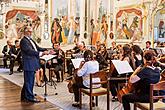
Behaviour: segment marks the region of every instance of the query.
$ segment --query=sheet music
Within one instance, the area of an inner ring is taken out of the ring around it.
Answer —
[[[112,60],[112,62],[114,65],[119,75],[120,74],[124,74],[133,72],[133,70],[131,66],[129,65],[128,61]]]
[[[79,68],[81,62],[84,61],[84,58],[78,58],[76,59],[71,59],[71,60],[73,64],[75,69]]]
[[[54,55],[48,54],[50,55],[44,55],[41,57],[39,58],[42,59],[46,61],[51,60],[53,58],[57,56],[58,55]]]

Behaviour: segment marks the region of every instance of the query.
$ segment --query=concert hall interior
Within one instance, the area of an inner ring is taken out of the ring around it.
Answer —
[[[87,110],[165,110],[165,0],[0,0],[0,110],[80,110],[78,109]]]

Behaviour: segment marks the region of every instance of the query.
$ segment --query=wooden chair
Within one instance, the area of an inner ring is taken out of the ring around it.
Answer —
[[[90,88],[88,89],[81,88],[79,89],[80,95],[80,109],[82,105],[82,93],[86,94],[86,95],[90,96],[90,110],[92,110],[92,97],[95,96],[96,96],[96,106],[98,106],[98,96],[107,94],[107,110],[109,110],[109,90],[108,77],[107,77],[108,75],[106,74],[109,74],[104,71],[100,71],[93,74],[90,74]],[[97,83],[92,83],[92,78],[98,78],[98,76],[101,80],[101,81]],[[95,84],[99,84],[103,85],[99,88],[92,88],[93,85],[97,85]],[[101,87],[103,86],[107,86],[105,88]]]
[[[65,72],[67,65],[67,60],[70,60],[71,58],[72,53],[71,50],[66,50],[65,55],[64,68],[64,73],[66,73],[66,70]]]
[[[151,84],[150,87],[150,102],[148,103],[138,103],[138,102],[134,104],[134,110],[138,110],[136,109],[139,108],[143,110],[165,110],[165,103],[161,102],[163,101],[154,102],[154,100],[165,99],[165,95],[163,96],[159,94],[160,89],[161,90],[165,90],[165,81],[161,81],[155,84]],[[158,91],[158,95],[154,95],[153,93],[154,91]]]

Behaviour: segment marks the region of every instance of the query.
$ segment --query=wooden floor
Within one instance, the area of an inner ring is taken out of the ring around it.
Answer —
[[[3,77],[0,76],[0,110],[61,110],[60,108],[56,106],[49,102],[45,101],[43,101],[39,103],[32,103],[22,102],[20,101],[20,97],[21,87],[18,86],[8,80],[3,78]],[[41,97],[40,99],[42,99]]]

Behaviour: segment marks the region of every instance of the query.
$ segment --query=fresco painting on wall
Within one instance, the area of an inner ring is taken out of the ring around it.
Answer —
[[[40,19],[34,11],[30,11],[18,10],[11,10],[10,12],[9,10],[6,16],[6,21],[5,28],[6,38],[11,40],[14,41],[17,39],[21,39],[23,36],[23,30],[25,26],[32,26],[33,30],[33,39],[39,43],[40,43],[41,39],[40,30],[40,24],[41,20]]]
[[[116,32],[117,30],[116,37],[118,39],[127,39],[131,41],[132,42],[137,41],[141,41],[142,39],[142,14],[141,10],[133,9],[134,8],[130,9],[121,10],[117,13],[116,18]]]

